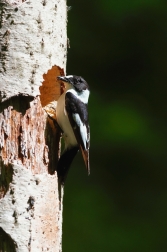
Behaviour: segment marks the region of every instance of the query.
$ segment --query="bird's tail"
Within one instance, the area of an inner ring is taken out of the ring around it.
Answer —
[[[66,149],[61,156],[58,162],[57,169],[58,179],[61,184],[64,184],[66,178],[71,164],[73,160],[79,149],[77,146],[75,147],[74,147],[70,149]]]
[[[81,146],[81,150],[82,154],[86,167],[88,174],[89,176],[90,174],[90,170],[89,157],[89,149],[87,150],[85,149],[84,151]]]

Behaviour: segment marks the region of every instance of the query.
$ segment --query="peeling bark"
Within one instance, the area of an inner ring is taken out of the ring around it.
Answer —
[[[56,102],[62,91],[60,84],[57,81],[57,76],[64,74],[66,62],[67,41],[66,32],[66,0],[51,0],[47,1],[39,0],[34,1],[30,0],[25,1],[17,0],[0,0],[0,251],[4,252],[15,251],[24,252],[32,251],[39,252],[44,251],[61,252],[62,222],[62,198],[60,203],[59,201],[57,175],[55,171],[59,155],[60,143],[60,130],[54,125],[56,105]]]
[[[4,112],[0,114],[0,123],[1,133],[0,137],[1,155],[3,161],[6,166],[9,163],[14,163],[23,165],[34,173],[39,173],[47,171],[48,157],[48,149],[45,143],[45,138],[44,134],[46,121],[46,115],[43,110],[39,102],[39,98],[35,98],[30,104],[30,108],[26,110],[25,115],[23,115],[21,111],[15,111],[11,105],[2,111]],[[37,120],[38,117],[41,120]],[[23,100],[24,103],[24,97]]]
[[[0,226],[1,224],[0,237],[4,231],[12,241],[13,246],[16,251],[61,251],[61,225],[62,217],[61,212],[59,209],[56,179],[56,175],[50,175],[47,173],[33,175],[30,170],[25,169],[23,166],[13,165],[13,172],[12,181],[9,185],[9,189],[4,198],[1,199],[0,204]],[[4,250],[0,247],[1,251],[7,251],[9,250]],[[1,245],[3,241],[1,239],[0,244]],[[6,243],[8,243],[8,238]]]

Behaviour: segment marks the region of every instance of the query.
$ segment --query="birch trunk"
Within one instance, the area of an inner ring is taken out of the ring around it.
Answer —
[[[60,134],[53,121],[48,116],[55,118],[56,101],[61,93],[61,88],[56,77],[65,73],[67,44],[66,29],[67,12],[66,9],[66,0],[0,0],[0,251],[11,252],[15,251],[22,252],[39,252],[44,251],[61,252],[62,226],[62,206],[60,206],[58,191],[57,175],[55,171],[59,153]]]

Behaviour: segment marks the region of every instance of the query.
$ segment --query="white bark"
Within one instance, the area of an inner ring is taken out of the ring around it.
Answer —
[[[62,201],[59,203],[57,176],[54,172],[58,156],[59,148],[60,133],[55,128],[52,120],[48,119],[45,110],[55,119],[55,102],[61,94],[61,89],[56,77],[65,73],[67,44],[66,25],[67,19],[66,0],[0,0],[0,103],[0,218],[0,237],[7,237],[7,242],[0,240],[0,250],[3,252],[29,252],[27,251],[37,252],[46,251],[57,252],[61,252],[62,222]],[[4,248],[8,242],[8,238],[12,245],[10,248]]]
[[[59,66],[61,68],[65,69],[66,63],[67,36],[66,29],[66,16],[67,12],[66,7],[66,0],[27,0],[20,4],[14,5],[11,0],[10,1],[0,0],[1,17],[0,42],[1,49],[0,60],[0,83],[1,99],[4,100],[18,93],[24,93],[35,96],[40,94],[39,87],[43,80],[43,74],[45,73],[55,65]]]
[[[57,192],[58,190],[56,180],[56,175],[49,175],[46,173],[36,175],[32,175],[31,171],[26,169],[22,166],[14,165],[13,168],[13,178],[8,190],[4,198],[0,202],[0,225],[3,230],[8,234],[16,244],[16,251],[22,252],[31,251],[37,252],[46,251],[54,251],[58,252],[61,251],[61,232],[62,218],[61,211],[59,211],[58,197]],[[32,202],[31,204],[30,199]]]

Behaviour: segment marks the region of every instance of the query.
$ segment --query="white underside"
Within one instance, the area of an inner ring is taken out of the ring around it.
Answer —
[[[67,113],[65,107],[65,96],[66,92],[70,92],[72,93],[79,99],[84,103],[87,104],[88,102],[89,94],[89,90],[85,90],[84,92],[78,94],[72,87],[71,89],[71,85],[65,82],[67,91],[62,94],[58,100],[57,104],[56,113],[57,117],[57,121],[62,130],[63,130],[64,134],[63,136],[65,141],[65,148],[69,148],[77,145],[77,141],[74,134],[73,130],[69,121]],[[86,143],[89,141],[86,127],[82,122],[80,118],[79,114],[74,114],[73,117],[80,129],[80,133],[84,143],[86,149]]]
[[[69,121],[67,113],[65,109],[65,93],[63,93],[58,100],[57,105],[56,111],[57,121],[59,125],[63,131],[63,135],[65,142],[65,148],[69,148],[77,145],[77,143],[73,130]]]

